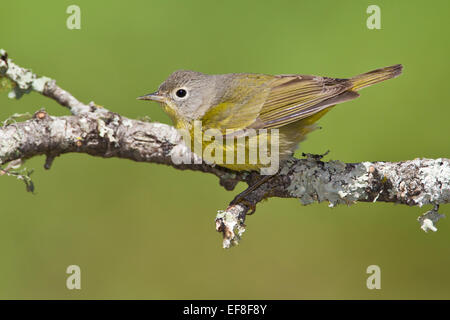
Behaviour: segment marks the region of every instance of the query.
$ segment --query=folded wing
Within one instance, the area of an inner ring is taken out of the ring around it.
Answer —
[[[283,75],[277,77],[273,84],[270,93],[262,107],[257,122],[254,124],[259,128],[277,128],[300,120],[308,117],[338,103],[354,99],[359,96],[356,92],[351,91],[352,83],[347,79],[335,79],[331,78],[305,75]]]

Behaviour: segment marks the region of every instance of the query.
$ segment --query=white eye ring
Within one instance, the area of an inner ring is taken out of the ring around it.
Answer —
[[[178,88],[174,90],[173,94],[175,98],[175,99],[180,100],[186,99],[188,96],[188,90],[184,88]]]

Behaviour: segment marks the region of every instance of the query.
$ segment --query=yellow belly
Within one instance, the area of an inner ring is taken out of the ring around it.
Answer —
[[[195,133],[191,124],[184,122],[177,122],[176,127],[189,133],[186,143],[191,149],[195,153],[201,157],[207,162],[236,171],[259,171],[263,168],[271,167],[276,159],[278,164],[292,156],[297,148],[299,143],[305,139],[307,134],[316,128],[314,123],[330,109],[326,109],[312,116],[276,129],[264,131],[256,131],[256,135],[245,136],[245,139],[239,138],[239,135],[230,141],[224,138],[224,134],[217,131],[217,135],[211,135],[204,131]]]

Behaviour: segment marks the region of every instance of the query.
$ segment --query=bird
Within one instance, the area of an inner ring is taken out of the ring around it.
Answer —
[[[267,150],[272,149],[276,142],[278,164],[291,157],[300,143],[312,131],[317,128],[316,122],[337,104],[356,99],[361,89],[398,76],[402,73],[403,65],[397,64],[347,78],[337,78],[321,76],[294,74],[273,75],[252,73],[207,74],[188,70],[179,70],[172,73],[159,87],[157,91],[137,98],[141,100],[157,101],[169,116],[176,128],[188,133],[187,145],[206,161],[235,171],[262,171],[271,165],[262,161],[260,156],[251,159],[249,149],[253,142],[258,141],[263,137],[267,140]],[[225,144],[217,137],[232,138],[232,143]],[[195,134],[196,124],[200,124],[201,134]],[[245,157],[238,157],[238,150],[246,151]],[[201,148],[195,148],[196,141],[201,143]],[[276,140],[273,134],[267,132],[277,132]],[[227,152],[233,156],[225,159]],[[245,138],[237,142],[239,137]]]

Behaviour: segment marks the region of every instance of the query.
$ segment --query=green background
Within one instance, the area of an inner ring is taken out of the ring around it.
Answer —
[[[156,165],[123,160],[94,158],[83,154],[69,154],[57,158],[50,171],[43,170],[44,157],[28,160],[26,167],[35,169],[36,195],[26,193],[23,183],[11,177],[0,176],[0,298],[120,298],[173,299],[262,298],[266,299],[323,298],[450,298],[450,221],[440,220],[437,233],[424,233],[415,219],[429,209],[382,203],[341,206],[331,209],[326,203],[303,206],[296,199],[273,199],[258,205],[257,213],[247,219],[248,227],[240,246],[227,251],[221,248],[221,235],[215,232],[214,217],[246,185],[240,184],[234,192],[225,191],[214,176]],[[364,90],[359,99],[338,106],[320,121],[323,130],[316,131],[301,145],[300,152],[319,153],[331,150],[327,158],[350,162],[383,160],[396,161],[425,157],[449,157],[450,92],[448,85],[450,46],[449,1],[121,1],[16,1],[2,1],[0,24],[0,44],[18,64],[52,78],[83,102],[93,101],[133,119],[148,115],[155,121],[171,123],[156,103],[137,101],[135,97],[151,92],[173,71],[182,68],[211,73],[246,72],[275,74],[298,73],[340,77],[348,77],[377,68],[398,63],[404,64],[404,73],[401,77]],[[14,113],[32,112],[44,106],[52,115],[68,114],[67,110],[34,92],[17,101],[8,99],[4,91],[0,98],[0,115],[2,120]],[[80,265],[82,274],[82,289],[69,291],[65,286],[67,265]],[[81,7],[81,30],[66,29],[66,7],[75,3]],[[368,30],[366,9],[372,3],[381,7],[381,30]],[[368,290],[366,268],[373,263],[381,268],[381,290]],[[444,205],[441,211],[449,213],[450,205]]]

